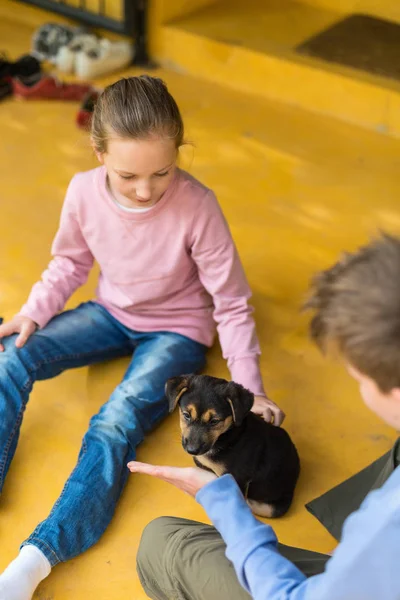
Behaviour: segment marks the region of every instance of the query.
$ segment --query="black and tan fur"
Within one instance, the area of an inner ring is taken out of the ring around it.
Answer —
[[[300,464],[297,451],[287,432],[280,427],[276,427],[250,412],[254,401],[253,394],[238,384],[221,379],[203,375],[189,375],[170,379],[165,386],[171,413],[179,403],[183,448],[194,457],[195,464],[220,476],[228,472],[235,478],[254,513],[264,517],[279,517],[286,513],[291,504],[300,469]]]

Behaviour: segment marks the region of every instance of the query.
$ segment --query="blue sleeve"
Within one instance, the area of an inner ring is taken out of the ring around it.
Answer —
[[[373,493],[374,497],[360,510],[348,519],[345,526],[343,540],[328,563],[324,573],[308,579],[289,561],[280,555],[277,549],[277,539],[271,527],[260,522],[251,513],[234,479],[227,474],[205,486],[195,497],[203,506],[227,545],[226,556],[233,564],[240,583],[255,600],[376,600],[380,598],[387,600],[397,600],[400,596],[400,571],[397,560],[400,552],[400,507],[400,494],[397,490],[389,496],[382,490]]]
[[[234,565],[240,584],[257,600],[282,600],[286,598],[296,599],[304,597],[293,592],[306,578],[292,563],[281,556],[277,550],[277,539],[273,529],[257,520],[253,515],[243,497],[235,481],[231,475],[224,475],[202,489],[196,496],[197,501],[202,504],[217,529],[221,534],[227,546],[226,556]]]

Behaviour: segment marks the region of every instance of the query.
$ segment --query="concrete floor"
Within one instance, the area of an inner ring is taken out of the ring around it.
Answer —
[[[398,166],[399,142],[334,120],[245,95],[173,71],[159,70],[180,104],[187,127],[187,137],[194,142],[182,151],[181,164],[215,190],[228,219],[253,290],[257,324],[263,352],[262,369],[268,393],[288,413],[285,425],[297,444],[302,461],[302,473],[292,511],[273,525],[283,543],[329,552],[335,542],[306,511],[303,504],[349,476],[388,450],[396,434],[370,414],[359,399],[357,388],[337,362],[324,360],[307,340],[307,317],[298,312],[312,274],[335,260],[341,250],[355,248],[379,229],[400,232]],[[65,189],[72,175],[96,165],[86,135],[75,128],[74,120],[78,105],[53,102],[18,102],[10,98],[0,104],[0,221],[0,314],[7,320],[18,310],[49,259],[50,244],[56,230]],[[19,447],[0,501],[0,572],[16,554],[20,543],[49,512],[76,460],[81,439],[91,418],[124,374],[125,360],[71,372],[36,386],[23,425]],[[145,599],[135,572],[135,557],[142,530],[151,519],[166,513],[206,521],[203,510],[190,498],[163,483],[137,476],[131,478],[113,521],[103,539],[86,554],[56,568],[35,594],[36,600]],[[192,464],[180,446],[177,415],[172,415],[140,448],[139,459],[175,465]],[[28,22],[15,22],[10,2],[0,0],[0,44],[14,58],[29,50],[32,27]],[[228,375],[218,347],[210,352],[207,372],[214,375]],[[87,285],[72,298],[69,307],[93,296],[95,272]],[[98,83],[112,82],[116,75]]]

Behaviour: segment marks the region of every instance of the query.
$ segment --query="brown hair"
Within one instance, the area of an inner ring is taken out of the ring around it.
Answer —
[[[400,387],[400,239],[384,234],[381,238],[351,254],[347,252],[340,261],[330,268],[317,274],[312,283],[310,297],[303,308],[316,311],[310,323],[310,336],[324,352],[330,341],[335,344],[348,362],[358,370],[375,381],[381,391],[385,393],[396,387]]]
[[[105,88],[97,101],[91,121],[91,137],[96,151],[105,152],[107,148],[107,142],[112,134],[122,138],[147,139],[155,135],[169,138],[175,141],[176,149],[184,143],[184,128],[182,118],[178,107],[174,99],[169,92],[166,85],[161,79],[143,75],[136,77],[124,78]]]

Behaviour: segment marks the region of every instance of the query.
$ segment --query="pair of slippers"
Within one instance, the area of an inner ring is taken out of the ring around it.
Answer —
[[[132,43],[123,41],[115,42],[97,36],[82,28],[75,28],[59,24],[49,23],[40,27],[34,34],[32,46],[34,55],[41,60],[46,60],[57,66],[62,72],[75,74],[79,77],[85,79],[93,79],[123,68],[127,66],[134,60],[134,49]]]

